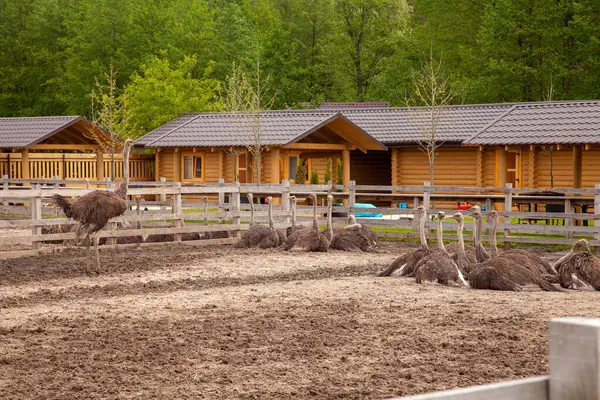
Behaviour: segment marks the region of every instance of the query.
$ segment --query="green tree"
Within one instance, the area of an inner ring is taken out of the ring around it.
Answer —
[[[142,65],[140,74],[135,72],[125,90],[129,100],[129,107],[133,115],[131,122],[135,124],[137,129],[137,136],[144,134],[187,112],[193,112],[216,111],[221,109],[222,105],[218,95],[220,87],[219,81],[210,77],[212,70],[212,65],[206,67],[201,77],[195,79],[193,74],[197,67],[197,60],[195,56],[187,56],[174,65],[164,58],[152,57],[148,63]]]
[[[355,90],[355,98],[360,101],[366,99],[370,83],[383,71],[384,64],[393,54],[407,24],[409,16],[409,8],[405,0],[335,0],[335,6],[338,22],[343,28],[344,36],[340,39],[340,44],[346,57],[341,60],[344,70],[351,79]]]
[[[330,158],[328,158],[326,164],[324,176],[324,183],[328,183],[328,182],[332,181],[332,159]]]
[[[315,185],[319,184],[319,178],[318,171],[314,170],[312,170],[311,173],[310,184],[314,184]]]

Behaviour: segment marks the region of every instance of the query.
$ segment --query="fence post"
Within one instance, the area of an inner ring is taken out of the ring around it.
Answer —
[[[486,198],[486,211],[488,212],[492,210],[493,208],[493,203],[491,198]],[[491,230],[492,229],[488,228],[486,230],[486,236],[489,236],[491,232]]]
[[[220,213],[224,213],[225,196],[224,192],[220,191],[218,194],[218,212]],[[224,178],[219,178],[218,182],[220,187],[223,187],[225,183]],[[223,224],[224,220],[223,217],[218,218],[219,224]]]
[[[510,213],[512,210],[512,187],[513,187],[512,183],[506,183],[505,205],[504,210],[505,208],[505,213]],[[506,217],[505,215],[504,222],[504,249],[507,250],[511,248],[511,243],[507,239],[510,235],[510,229],[506,226],[511,224],[511,217]],[[486,220],[487,223],[487,217]]]
[[[160,196],[160,202],[164,203],[167,201],[167,197],[165,193],[162,193]],[[162,203],[160,209],[162,213],[165,213],[166,211],[166,206],[163,204]],[[165,183],[166,182],[166,178],[164,177],[160,177],[160,181],[161,183]],[[166,186],[163,184],[161,184],[160,188],[164,188]]]
[[[31,219],[37,222],[42,220],[42,203],[41,192],[32,199],[31,208]],[[32,235],[41,235],[42,231],[42,227],[38,225],[34,225],[32,228]],[[41,247],[41,241],[39,242],[34,240],[32,243],[32,249],[36,250]],[[36,192],[41,190],[40,184],[35,184],[33,188]]]
[[[600,223],[596,226],[597,221],[600,221],[600,184],[595,184],[594,205],[594,215],[595,213],[594,225],[596,228],[595,240],[600,240]],[[594,249],[594,253],[597,255],[600,255],[600,246],[596,246]]]
[[[356,190],[355,185],[356,187],[356,182],[352,179],[349,183],[349,190],[348,207],[349,207],[348,211],[348,215],[355,214],[356,194]]]
[[[571,200],[569,199],[565,199],[564,202],[564,212],[567,213],[574,213],[574,211]],[[574,227],[576,224],[575,222],[576,220],[572,218],[565,218],[564,221],[564,226]],[[571,239],[573,238],[573,230],[570,230],[566,232],[566,238]]]
[[[4,180],[3,185],[3,190],[6,191],[9,189],[8,175],[3,175],[2,178]],[[7,198],[6,197],[3,201],[3,205],[4,209],[3,211],[6,216],[8,214],[8,210],[9,202]]]
[[[182,205],[181,182],[175,182],[174,187],[179,191],[174,194],[173,201],[173,206],[172,210],[174,218],[173,217],[175,227],[182,227],[183,225]],[[182,242],[182,233],[178,233],[174,235],[174,242]]]
[[[59,176],[54,176],[53,179],[58,182],[53,183],[53,190],[57,192],[60,187],[59,182],[58,184]],[[58,205],[57,207],[55,203],[53,209],[54,210],[53,213],[54,218],[58,218]]]
[[[574,400],[578,399],[595,400],[600,400],[600,320],[577,317],[555,318],[550,322],[549,333],[549,365],[550,369],[549,386],[549,400]]]
[[[424,187],[423,202],[423,206],[428,210],[430,207],[430,201],[431,191],[430,193],[431,182],[424,182]]]
[[[290,181],[288,180],[282,180],[282,201],[281,199],[283,210],[288,212],[288,213],[284,219],[284,221],[287,225],[291,223],[291,219],[289,214],[290,208]]]
[[[235,182],[234,185],[235,188],[230,197],[231,206],[230,209],[232,211],[231,224],[238,225],[241,223],[241,203],[240,190],[240,186],[239,182]],[[234,237],[240,237],[240,230],[236,230],[234,233]]]

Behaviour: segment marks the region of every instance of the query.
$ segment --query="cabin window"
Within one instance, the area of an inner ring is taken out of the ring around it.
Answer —
[[[249,157],[247,152],[243,152],[238,155],[237,172],[238,182],[243,183],[250,183],[249,164]]]
[[[203,155],[193,154],[183,154],[183,181],[204,181],[204,159]]]
[[[288,175],[288,179],[292,181],[295,180],[298,163],[299,156],[297,155],[291,155],[289,156],[288,165],[288,169],[289,173]]]

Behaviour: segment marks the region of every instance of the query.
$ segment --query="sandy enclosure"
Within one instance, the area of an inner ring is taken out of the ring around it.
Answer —
[[[103,399],[107,398],[180,399],[283,399],[287,398],[374,399],[532,376],[547,373],[547,325],[552,317],[579,315],[600,317],[598,293],[491,292],[417,284],[410,278],[376,278],[374,273],[407,249],[387,244],[376,253],[360,254],[333,252],[323,254],[254,250],[237,250],[226,247],[191,247],[172,244],[155,248],[118,250],[102,249],[101,258],[105,274],[88,277],[80,271],[88,260],[83,249],[75,249],[57,254],[0,261],[0,399]]]

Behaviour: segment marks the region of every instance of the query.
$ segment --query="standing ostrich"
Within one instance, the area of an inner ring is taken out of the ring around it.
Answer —
[[[328,199],[327,233],[327,237],[330,241],[330,248],[346,251],[360,251],[369,247],[369,241],[367,237],[362,234],[361,230],[333,229],[332,218],[333,196],[329,194]]]
[[[438,222],[437,237],[439,251],[433,252],[422,258],[417,267],[415,272],[416,282],[421,283],[424,281],[437,282],[444,285],[448,285],[452,282],[463,286],[468,286],[461,271],[446,249],[443,242],[443,220],[446,214],[441,210],[437,215]]]
[[[269,206],[268,210],[269,220],[269,226],[255,224],[254,219],[254,211],[253,194],[249,192],[247,196],[249,201],[251,214],[249,230],[243,234],[239,241],[233,246],[237,248],[250,248],[254,247],[265,248],[269,248],[276,247],[279,242],[277,231],[273,228],[272,207],[272,198],[268,196],[267,201]]]
[[[100,266],[98,247],[98,234],[106,225],[110,219],[121,215],[128,209],[127,194],[129,179],[129,153],[133,144],[133,140],[127,139],[124,144],[123,149],[123,176],[122,180],[114,192],[97,190],[89,193],[72,201],[56,193],[53,197],[55,202],[63,211],[65,215],[79,223],[76,233],[78,241],[85,233],[85,237],[88,248],[92,239],[94,244],[97,271],[99,272]]]
[[[330,243],[328,238],[323,233],[319,232],[317,216],[317,196],[313,193],[311,197],[313,201],[313,224],[312,228],[298,230],[288,237],[283,244],[283,249],[287,251],[295,247],[300,247],[313,252],[325,252],[328,250]]]
[[[420,206],[415,209],[417,217],[419,218],[419,231],[421,246],[417,249],[406,253],[400,256],[386,269],[376,274],[379,276],[390,276],[397,271],[400,276],[414,276],[417,265],[421,259],[436,250],[429,248],[425,234],[425,224],[427,217],[427,213],[424,206]]]
[[[557,270],[559,277],[560,285],[565,288],[583,290],[600,290],[600,261],[591,252],[587,240],[581,239],[576,242],[568,253],[557,261],[553,266]]]

